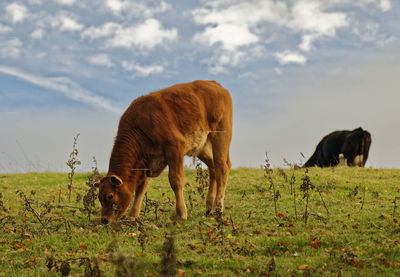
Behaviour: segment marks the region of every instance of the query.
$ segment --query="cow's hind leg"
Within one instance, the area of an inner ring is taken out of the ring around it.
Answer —
[[[229,133],[222,132],[210,133],[213,153],[214,168],[216,183],[217,188],[215,202],[215,212],[222,213],[224,207],[223,205],[225,194],[225,190],[228,177],[231,165],[229,157],[229,151],[230,137]]]
[[[215,210],[215,201],[217,189],[216,183],[214,166],[212,150],[212,146],[209,140],[208,139],[201,153],[198,156],[199,159],[207,165],[209,174],[209,185],[206,203],[206,215],[210,215],[209,214],[214,212]]]
[[[143,183],[139,184],[136,188],[133,204],[131,209],[129,213],[129,218],[133,220],[139,217],[141,208],[141,204],[143,200],[145,194],[147,190],[149,181],[149,178],[146,178],[146,179]]]
[[[183,150],[183,146],[182,149],[173,149],[166,151],[167,155],[167,162],[169,169],[169,176],[168,174],[170,185],[174,192],[176,199],[176,212],[178,217],[182,219],[187,219],[187,209],[184,200],[183,192],[184,184],[184,180],[183,157],[184,157]]]

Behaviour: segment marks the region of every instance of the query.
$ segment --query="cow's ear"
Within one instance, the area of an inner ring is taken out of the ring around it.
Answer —
[[[112,175],[111,177],[111,181],[113,185],[118,186],[122,185],[123,183],[121,179],[117,176],[116,175]]]

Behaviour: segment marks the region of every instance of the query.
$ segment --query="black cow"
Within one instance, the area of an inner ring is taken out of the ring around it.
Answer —
[[[351,131],[347,130],[333,132],[324,137],[317,146],[314,153],[304,165],[304,167],[318,166],[323,167],[335,166],[339,164],[339,155],[342,154],[347,161],[347,165],[352,166],[364,166],[367,160],[370,146],[371,144],[371,134],[360,127]]]

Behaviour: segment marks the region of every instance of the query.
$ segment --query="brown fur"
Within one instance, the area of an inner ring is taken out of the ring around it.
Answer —
[[[208,213],[223,210],[225,188],[230,168],[229,149],[232,133],[232,102],[229,92],[215,81],[195,81],[190,83],[179,84],[149,94],[138,98],[132,102],[120,119],[118,131],[112,152],[107,176],[101,180],[99,198],[102,205],[102,221],[106,223],[119,218],[123,215],[135,194],[133,205],[128,217],[133,219],[139,216],[141,203],[149,181],[149,177],[158,177],[168,164],[169,170],[168,175],[170,184],[176,196],[176,211],[179,218],[187,219],[187,211],[183,196],[184,179],[183,160],[184,155],[196,156],[209,167],[210,181],[206,205]]]

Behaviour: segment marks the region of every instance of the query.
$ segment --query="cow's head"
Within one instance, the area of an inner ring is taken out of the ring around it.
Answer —
[[[99,188],[99,200],[102,206],[101,217],[101,221],[103,224],[107,224],[122,217],[129,205],[132,197],[132,192],[129,190],[127,185],[123,183],[120,177],[114,175],[110,175],[112,176],[107,176],[101,179],[100,183],[96,184]]]

